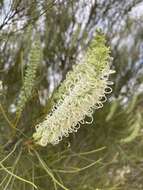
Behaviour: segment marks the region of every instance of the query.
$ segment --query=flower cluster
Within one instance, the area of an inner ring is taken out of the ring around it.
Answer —
[[[65,80],[61,85],[56,95],[56,100],[57,102],[52,109],[52,110],[46,117],[43,122],[39,123],[36,127],[36,132],[32,135],[37,144],[46,147],[47,143],[56,144],[60,142],[63,136],[68,137],[70,133],[77,131],[81,124],[87,123],[91,123],[93,119],[92,118],[93,110],[103,107],[103,102],[105,102],[106,98],[105,94],[111,93],[112,90],[110,86],[107,86],[113,84],[108,79],[109,75],[115,71],[110,70],[110,64],[111,60],[110,53],[110,49],[105,46],[105,37],[102,35],[97,35],[95,40],[91,44],[86,54],[84,61],[80,64],[73,66],[73,70],[68,73]],[[89,121],[88,117],[92,119]]]
[[[36,76],[37,68],[39,67],[41,60],[41,47],[40,40],[39,36],[37,36],[34,43],[33,42],[32,47],[29,54],[29,59],[26,72],[24,79],[24,83],[19,95],[17,105],[17,114],[20,114],[22,111],[26,103],[31,96],[32,95],[32,91],[33,89]]]

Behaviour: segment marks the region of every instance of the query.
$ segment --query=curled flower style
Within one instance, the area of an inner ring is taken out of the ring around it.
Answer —
[[[91,44],[88,50],[83,63],[73,66],[73,70],[68,73],[65,80],[61,85],[55,97],[56,103],[53,107],[51,111],[46,117],[43,122],[39,123],[36,127],[36,132],[32,135],[37,144],[42,145],[40,146],[45,146],[49,143],[53,144],[58,144],[62,139],[63,136],[68,137],[70,133],[77,132],[81,124],[87,123],[88,124],[92,122],[93,118],[92,116],[94,109],[98,109],[103,107],[103,103],[107,100],[105,95],[111,93],[112,90],[110,86],[113,83],[110,81],[108,81],[109,75],[115,71],[110,70],[111,57],[110,56],[110,49],[105,46],[105,37],[102,35],[97,35],[95,40]],[[87,117],[91,118],[91,121],[86,121]]]

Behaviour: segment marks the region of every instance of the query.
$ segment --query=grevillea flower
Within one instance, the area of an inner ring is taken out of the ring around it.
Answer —
[[[76,132],[79,128],[81,124],[87,123],[91,123],[93,119],[92,116],[94,109],[98,109],[103,107],[103,102],[105,102],[106,98],[105,94],[111,93],[112,90],[110,86],[112,82],[108,80],[109,75],[115,71],[110,70],[111,57],[110,56],[110,49],[105,46],[106,41],[104,35],[97,35],[95,40],[91,44],[91,45],[88,49],[83,62],[80,64],[74,65],[72,71],[69,72],[60,87],[54,98],[55,98],[56,102],[51,111],[41,123],[37,124],[36,131],[32,136],[38,145],[45,146],[49,143],[54,144],[60,143],[58,142],[61,141],[63,136],[68,137],[69,133]],[[89,117],[91,121],[89,121],[88,117]]]
[[[27,101],[29,100],[32,94],[32,92],[34,85],[36,77],[36,73],[41,61],[42,54],[41,53],[41,44],[40,40],[39,35],[37,35],[35,40],[30,51],[29,55],[29,59],[28,61],[26,73],[24,77],[24,82],[18,98],[17,105],[17,116],[19,113],[20,115],[23,110]]]

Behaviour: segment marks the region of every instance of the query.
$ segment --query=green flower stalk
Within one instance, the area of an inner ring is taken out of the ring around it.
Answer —
[[[62,139],[63,136],[68,137],[70,133],[77,132],[81,124],[87,123],[91,123],[93,120],[92,115],[94,109],[98,109],[103,107],[103,102],[105,102],[106,98],[105,94],[111,93],[112,90],[110,86],[112,82],[108,80],[109,75],[115,71],[110,70],[111,57],[110,56],[110,49],[105,46],[106,41],[104,35],[97,35],[95,40],[91,44],[86,53],[84,61],[80,64],[73,66],[73,70],[68,73],[65,80],[61,85],[55,97],[54,97],[57,103],[53,106],[52,110],[46,117],[43,122],[39,123],[36,127],[36,132],[32,135],[37,144],[42,146],[46,146],[49,142],[54,145],[59,143]],[[92,119],[89,121],[88,117]]]
[[[17,107],[17,115],[20,115],[24,108],[27,101],[28,101],[32,94],[32,92],[34,85],[36,77],[36,73],[41,61],[41,45],[39,36],[37,34],[37,36],[33,44],[29,54],[29,59],[25,76],[24,77],[24,81],[23,86],[21,90],[18,98]]]

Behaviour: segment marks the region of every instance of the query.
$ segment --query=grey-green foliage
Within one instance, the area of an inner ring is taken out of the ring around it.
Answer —
[[[134,119],[133,123],[130,123],[129,121],[129,126],[130,124],[129,128],[131,132],[130,133],[126,138],[122,139],[121,138],[121,143],[129,143],[133,141],[138,135],[140,131],[142,123],[142,116],[140,112],[137,112],[133,118],[134,118]]]
[[[20,92],[18,99],[17,106],[17,114],[20,114],[24,108],[26,103],[30,98],[31,97],[33,88],[35,83],[37,70],[41,61],[42,54],[41,53],[41,44],[39,35],[37,35],[34,42],[31,47],[31,49],[29,53],[29,57],[27,67],[24,78],[23,85]]]
[[[139,132],[141,131],[142,123],[142,111],[139,107],[140,103],[140,100],[139,95],[135,94],[135,96],[134,94],[131,100],[128,104],[127,109],[126,107],[125,112],[127,116],[127,126],[124,127],[127,128],[127,135],[126,137],[121,139],[121,143],[125,143],[123,144],[129,143],[133,141],[139,136]]]
[[[106,118],[106,120],[107,122],[111,120],[109,119],[112,119],[112,117],[115,113],[118,107],[119,103],[116,99],[115,102],[114,100],[110,107],[110,110]]]
[[[137,103],[138,97],[139,96],[135,94],[132,99],[128,106],[127,111],[128,114],[132,112],[135,107]]]

